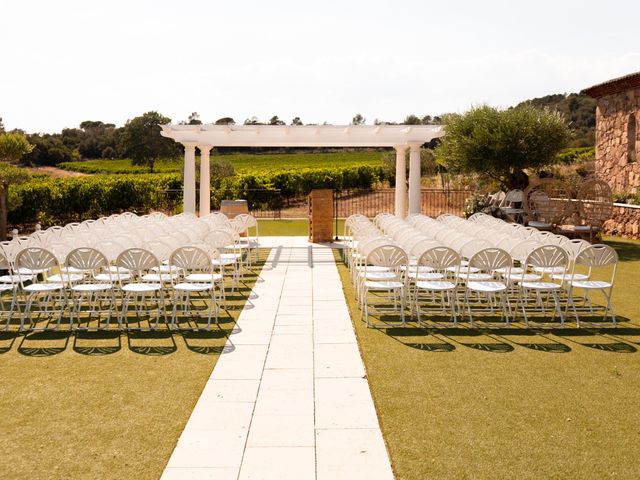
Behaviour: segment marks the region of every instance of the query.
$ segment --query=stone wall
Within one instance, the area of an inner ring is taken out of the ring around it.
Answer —
[[[620,93],[605,95],[597,99],[596,120],[596,172],[599,177],[608,182],[614,193],[639,193],[640,187],[640,88],[634,88]],[[631,140],[634,144],[635,154],[635,161],[629,161],[628,150],[629,146],[627,137],[629,120],[629,115],[634,115],[636,122],[636,138]]]
[[[617,203],[614,207],[613,215],[611,219],[605,222],[603,227],[603,231],[605,234],[622,236],[634,239],[640,239],[640,206],[621,206]]]

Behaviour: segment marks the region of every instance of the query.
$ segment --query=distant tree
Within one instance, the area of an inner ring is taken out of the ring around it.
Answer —
[[[7,235],[7,220],[8,206],[9,188],[11,184],[23,183],[29,180],[30,176],[27,170],[11,165],[17,163],[22,157],[33,149],[33,145],[29,143],[24,135],[12,132],[0,133],[0,175],[0,239],[5,240]]]
[[[21,162],[26,165],[45,166],[53,166],[63,162],[67,162],[75,160],[79,158],[79,153],[76,149],[66,145],[61,134],[30,134],[26,136],[28,141],[34,147],[30,152],[22,157]]]
[[[352,118],[351,125],[364,125],[366,121],[366,119],[359,113],[358,113]]]
[[[245,125],[263,125],[264,123],[259,121],[259,119],[255,116],[245,119],[244,124]]]
[[[300,117],[297,117],[297,116],[292,119],[291,124],[292,125],[298,126],[303,125],[303,123],[300,118]]]
[[[269,120],[269,125],[285,125],[285,122],[279,119],[280,118],[276,115]]]
[[[233,118],[229,117],[223,117],[215,121],[215,124],[218,125],[235,125],[235,121]]]
[[[106,159],[113,159],[117,157],[117,152],[114,147],[108,146],[102,150],[101,154],[101,158]]]
[[[150,172],[153,172],[155,162],[158,158],[178,156],[180,150],[177,144],[172,139],[161,136],[161,129],[160,125],[170,123],[171,119],[160,114],[154,111],[150,111],[140,116],[128,121],[124,127],[121,136],[121,140],[125,153],[131,160],[133,165],[143,165],[148,167]]]
[[[421,119],[415,115],[411,114],[407,115],[402,123],[402,124],[407,125],[420,125],[423,123]]]
[[[203,123],[202,122],[198,113],[197,112],[193,112],[189,115],[188,119],[187,124],[192,125],[200,125]]]
[[[118,143],[119,129],[116,129],[114,124],[110,123],[105,123],[101,121],[83,121],[80,125],[80,129],[79,133],[75,133],[75,139],[81,139],[76,146],[79,153],[82,157],[91,159],[102,158],[102,153],[105,148],[110,147],[115,150]]]
[[[61,133],[61,139],[64,145],[68,147],[73,150],[78,148],[81,142],[84,137],[84,130],[77,128],[64,128]]]
[[[535,108],[529,105],[503,110],[484,105],[473,108],[463,114],[449,114],[444,116],[446,133],[436,151],[437,160],[451,173],[479,173],[499,182],[508,189],[525,187],[528,180],[524,168],[536,168],[553,162],[558,152],[565,147],[569,139],[569,132],[561,114]]]
[[[563,114],[567,120],[572,137],[569,143],[569,147],[581,147],[594,146],[595,140],[595,119],[596,103],[594,99],[585,95],[572,93],[568,94],[555,94],[533,99],[527,100],[519,105],[527,104],[540,109],[548,108],[553,111],[557,111]]]
[[[4,126],[2,117],[0,117],[0,133],[5,131],[5,127]]]

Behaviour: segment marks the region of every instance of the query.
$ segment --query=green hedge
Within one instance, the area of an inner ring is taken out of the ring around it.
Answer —
[[[127,175],[104,175],[74,178],[52,178],[40,179],[12,187],[13,193],[22,200],[9,211],[9,221],[13,225],[40,222],[43,226],[100,217],[127,210],[145,213],[151,210],[170,209],[181,204],[182,181],[180,174],[131,174]],[[276,173],[242,174],[225,178],[212,188],[212,208],[218,208],[222,199],[243,198],[246,190],[279,189],[285,199],[305,196],[314,188],[342,189],[369,188],[384,178],[382,168],[362,165],[353,167],[291,170]],[[166,190],[178,190],[177,195],[166,195]],[[258,203],[268,203],[269,198],[260,198]],[[251,206],[260,208],[258,204]]]
[[[11,187],[21,200],[9,213],[9,223],[20,224],[37,222],[47,225],[100,217],[127,210],[146,212],[152,209],[167,208],[167,195],[160,193],[168,189],[181,189],[181,177],[176,174],[140,175],[108,175],[92,177],[68,178],[51,178],[38,180]]]
[[[275,173],[249,174],[242,174],[222,179],[218,187],[212,193],[212,206],[217,207],[221,199],[238,198],[247,190],[256,189],[278,189],[285,199],[307,196],[312,189],[325,188],[338,190],[347,189],[359,189],[370,188],[384,179],[382,166],[370,166],[362,165],[353,167],[312,169],[310,168],[282,171]]]

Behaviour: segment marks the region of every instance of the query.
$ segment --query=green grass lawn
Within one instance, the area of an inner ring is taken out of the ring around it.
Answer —
[[[528,479],[569,478],[573,479],[638,478],[640,470],[640,351],[640,302],[637,296],[640,289],[640,242],[607,238],[608,243],[616,248],[621,259],[614,296],[614,306],[620,322],[618,328],[576,329],[570,318],[566,329],[524,329],[521,322],[510,329],[471,329],[465,326],[439,330],[414,328],[367,329],[359,317],[346,267],[339,267],[380,422],[396,476],[399,480],[448,479]]]
[[[308,220],[295,219],[289,220],[287,219],[277,220],[259,219],[259,232],[260,236],[308,236]],[[344,219],[338,219],[337,226],[337,231],[339,236],[343,236],[344,223]],[[336,227],[334,223],[334,236],[335,234]]]
[[[379,151],[340,151],[342,152],[320,153],[264,154],[234,154],[215,156],[210,157],[213,162],[217,158],[230,161],[234,166],[237,173],[245,173],[254,172],[258,173],[305,168],[346,167],[360,165],[380,166],[383,153]],[[74,171],[91,174],[148,173],[148,168],[140,166],[132,166],[129,159],[116,159],[114,160],[90,160],[79,162],[68,162],[57,165],[61,168]],[[155,164],[154,170],[158,173],[167,173],[180,172],[183,166],[183,159],[174,159],[158,160]]]
[[[247,276],[240,295],[227,293],[228,309],[222,312],[219,326],[209,331],[173,333],[167,331],[136,333],[31,333],[26,335],[8,332],[0,333],[0,479],[155,479],[159,478],[232,329],[256,278],[254,274]],[[266,258],[267,250],[262,250],[260,262],[253,271],[257,273]]]

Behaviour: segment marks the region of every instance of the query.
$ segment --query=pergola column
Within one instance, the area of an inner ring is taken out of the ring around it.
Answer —
[[[201,217],[210,213],[210,151],[212,147],[204,145],[206,146],[199,146],[201,154],[200,163],[200,187],[199,210],[199,214]]]
[[[195,153],[196,143],[185,143],[184,169],[183,190],[183,212],[196,214],[196,192],[195,169]]]
[[[396,154],[395,185],[395,207],[394,212],[397,217],[404,218],[406,215],[406,203],[407,199],[406,178],[406,154],[407,146],[395,146]]]
[[[410,149],[409,160],[410,164],[409,179],[409,214],[421,213],[421,177],[420,152],[421,144],[417,143],[410,143]]]

